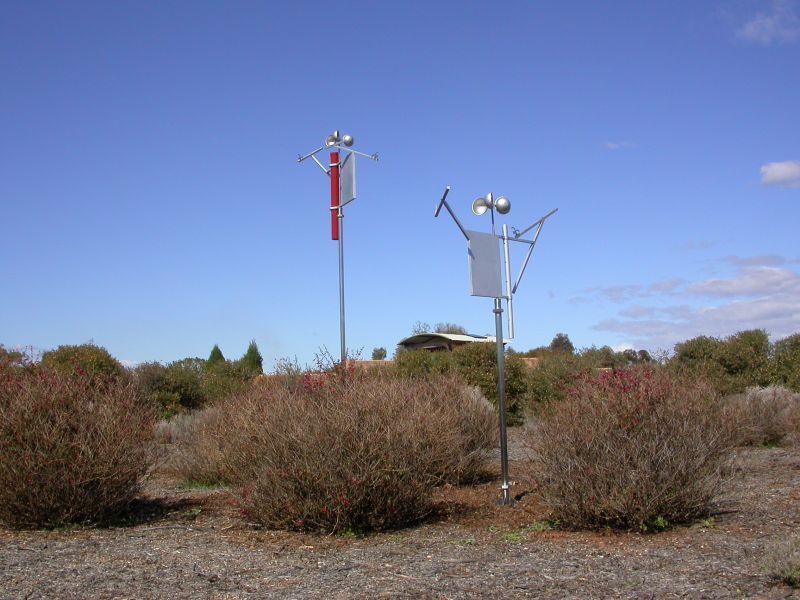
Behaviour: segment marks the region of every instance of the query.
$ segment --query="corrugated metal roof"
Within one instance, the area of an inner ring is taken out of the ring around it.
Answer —
[[[466,334],[432,333],[423,333],[410,336],[398,342],[398,345],[417,345],[436,340],[467,343],[472,342],[486,342],[495,343],[495,336],[481,336]]]

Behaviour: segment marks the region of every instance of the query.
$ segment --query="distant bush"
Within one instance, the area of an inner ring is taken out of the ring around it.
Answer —
[[[566,354],[555,354],[547,352],[539,354],[539,364],[528,372],[527,377],[526,408],[534,412],[538,411],[542,406],[564,398],[569,387],[581,376],[591,373],[593,369],[589,362],[578,355]]]
[[[776,384],[784,386],[796,392],[800,392],[800,332],[783,339],[775,343],[774,350],[775,375],[774,380]]]
[[[415,379],[427,378],[433,375],[451,374],[457,376],[464,384],[478,387],[485,397],[496,405],[497,401],[497,357],[495,344],[487,343],[471,343],[456,347],[452,352],[445,351],[431,352],[424,350],[415,350],[398,352],[395,357],[394,366],[399,374]],[[507,353],[505,359],[505,388],[506,416],[509,425],[521,424],[525,408],[524,399],[527,390],[527,381],[526,368],[515,355]]]
[[[0,520],[8,526],[20,528],[54,527],[69,523],[102,523],[124,512],[134,498],[152,459],[147,443],[153,436],[155,411],[138,397],[132,385],[108,379],[101,388],[87,375],[69,375],[45,367],[36,369],[0,370]]]
[[[670,523],[685,522],[708,512],[724,480],[724,470],[733,441],[732,425],[721,414],[714,391],[698,381],[676,379],[664,370],[641,367],[580,377],[562,400],[544,406],[537,419],[529,423],[528,438],[534,457],[534,477],[544,503],[558,520],[569,527],[597,528],[601,527],[659,529]]]
[[[729,397],[726,402],[739,431],[738,443],[742,445],[778,445],[795,433],[800,434],[798,427],[800,420],[800,395],[781,387],[750,388],[745,393]]]
[[[197,358],[187,358],[167,364],[164,372],[163,389],[160,391],[173,395],[178,406],[182,409],[196,409],[201,407],[207,402],[202,387],[205,360]]]
[[[301,374],[296,384],[281,382],[261,384],[219,406],[222,427],[214,424],[205,430],[214,440],[196,446],[209,448],[212,456],[222,455],[223,467],[217,471],[238,486],[242,505],[249,518],[270,527],[330,531],[396,528],[423,518],[435,508],[430,493],[439,483],[472,480],[484,470],[487,451],[493,447],[497,437],[494,410],[478,393],[468,391],[453,377],[414,381],[385,373],[341,373]]]
[[[78,345],[63,345],[54,350],[47,351],[42,354],[41,362],[43,366],[64,375],[76,375],[87,378],[90,385],[104,385],[108,382],[125,377],[126,373],[120,362],[105,349],[92,343]]]
[[[675,345],[675,354],[669,364],[671,370],[691,376],[702,377],[711,382],[717,391],[724,395],[744,392],[749,387],[767,386],[774,379],[773,366],[770,360],[770,346],[767,333],[762,330],[746,330],[723,339],[700,336]]]

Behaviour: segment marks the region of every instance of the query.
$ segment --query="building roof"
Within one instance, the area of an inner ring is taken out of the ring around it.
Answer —
[[[410,336],[398,342],[398,345],[407,347],[426,348],[449,347],[454,344],[458,345],[467,343],[478,342],[495,343],[495,336],[482,336],[467,334],[429,333],[422,333]]]

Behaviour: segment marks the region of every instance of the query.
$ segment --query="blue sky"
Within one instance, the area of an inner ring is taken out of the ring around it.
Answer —
[[[93,340],[127,363],[207,355],[216,342],[228,357],[238,357],[255,338],[269,367],[281,356],[308,362],[322,345],[338,353],[338,247],[329,239],[328,178],[310,162],[296,164],[297,155],[316,148],[333,128],[354,135],[357,150],[380,153],[380,162],[358,162],[358,199],[344,212],[348,345],[368,358],[374,346],[392,349],[416,321],[460,323],[473,333],[493,333],[492,300],[469,297],[465,242],[448,218],[432,218],[445,184],[453,186],[449,201],[468,229],[489,230],[488,218],[471,215],[470,202],[489,191],[510,197],[512,212],[500,221],[522,229],[555,206],[561,210],[547,222],[515,301],[517,351],[548,343],[557,332],[566,332],[576,345],[670,349],[676,341],[703,334],[723,336],[753,326],[767,329],[775,339],[800,330],[800,117],[800,1],[611,2],[286,2],[3,2],[0,6],[0,232],[4,246],[0,263],[0,344],[44,349]],[[523,248],[513,248],[512,271],[520,266]]]

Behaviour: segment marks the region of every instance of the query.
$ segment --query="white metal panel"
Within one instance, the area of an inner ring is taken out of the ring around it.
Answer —
[[[468,246],[468,257],[470,276],[471,296],[498,298],[503,298],[501,274],[501,259],[499,237],[494,234],[484,233],[466,230],[469,239]]]

